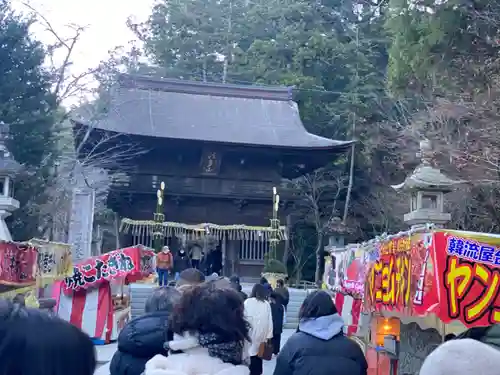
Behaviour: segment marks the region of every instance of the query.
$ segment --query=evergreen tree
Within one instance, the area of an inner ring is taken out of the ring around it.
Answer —
[[[397,97],[405,97],[407,112],[405,116],[411,123],[411,131],[431,140],[440,166],[447,173],[473,182],[456,196],[448,195],[454,220],[450,226],[468,230],[495,232],[500,231],[500,221],[497,214],[498,210],[500,159],[500,133],[498,125],[500,118],[499,54],[498,27],[500,23],[500,6],[498,1],[479,1],[466,2],[455,0],[432,2],[424,1],[390,0],[386,28],[392,37],[389,52],[388,87]]]
[[[11,138],[8,147],[17,161],[23,165],[24,169],[15,186],[15,198],[20,201],[21,209],[14,212],[12,219],[12,232],[14,240],[27,240],[39,234],[39,204],[43,204],[45,197],[45,186],[49,178],[53,161],[56,156],[54,152],[55,140],[53,130],[55,111],[55,99],[50,93],[50,77],[43,68],[45,53],[42,45],[31,37],[29,30],[32,21],[14,13],[7,0],[1,0],[0,5],[0,120],[9,125]]]
[[[301,116],[306,128],[313,133],[336,139],[361,139],[356,158],[355,179],[352,195],[354,201],[349,217],[359,225],[359,237],[350,240],[366,239],[387,229],[387,221],[378,219],[366,202],[379,199],[381,189],[387,189],[388,183],[372,173],[371,166],[380,164],[385,156],[381,151],[376,159],[371,158],[382,146],[366,147],[377,123],[387,119],[392,105],[385,92],[385,76],[387,64],[387,47],[389,43],[384,26],[384,16],[379,6],[367,6],[366,2],[329,0],[316,1],[302,0],[286,0],[252,1],[230,0],[201,2],[190,0],[164,0],[155,7],[149,20],[143,25],[135,25],[135,29],[145,43],[147,53],[155,63],[166,69],[167,76],[233,83],[295,86],[295,98],[299,105]],[[349,172],[348,157],[339,160],[334,167]],[[322,249],[322,245],[315,243],[308,248]]]
[[[210,81],[223,81],[224,70],[232,56],[232,50],[237,44],[242,33],[242,20],[245,14],[246,6],[244,0],[209,0],[200,2],[196,0],[164,0],[155,5],[148,22],[142,25],[130,25],[139,37],[145,44],[145,50],[155,63],[165,69],[167,75],[171,77]]]

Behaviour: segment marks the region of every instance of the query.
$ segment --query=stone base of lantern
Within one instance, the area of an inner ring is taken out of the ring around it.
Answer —
[[[13,211],[19,209],[20,205],[19,201],[15,199],[10,197],[0,196],[0,240],[5,241],[13,241],[9,230],[6,224],[5,219],[10,216]]]
[[[451,214],[439,212],[435,210],[419,209],[404,215],[404,222],[411,226],[418,225],[423,225],[431,223],[441,226],[451,221]]]

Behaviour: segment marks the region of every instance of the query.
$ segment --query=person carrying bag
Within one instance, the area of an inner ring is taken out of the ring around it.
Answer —
[[[255,284],[252,290],[251,297],[244,301],[245,317],[250,325],[250,345],[246,354],[250,357],[250,375],[262,375],[263,371],[263,360],[270,360],[272,357],[272,346],[268,343],[273,336],[273,324],[271,306],[267,300],[268,296],[268,291],[264,285],[260,284]]]

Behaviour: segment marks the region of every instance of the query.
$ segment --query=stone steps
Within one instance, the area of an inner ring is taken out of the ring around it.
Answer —
[[[130,286],[130,297],[131,315],[131,319],[133,319],[144,314],[145,303],[149,297],[152,293],[152,292],[157,286],[153,284],[149,284],[131,283]]]
[[[131,309],[131,317],[132,319],[143,314],[146,301],[151,294],[156,285],[146,284],[134,283],[130,285]],[[301,289],[289,288],[290,300],[287,307],[286,322],[283,328],[294,329],[298,327],[298,318],[300,307],[308,293],[308,290]],[[242,289],[249,297],[254,284],[248,283],[242,283]]]
[[[305,290],[289,288],[290,299],[287,308],[286,318],[286,322],[283,327],[286,329],[296,329],[298,325],[299,321],[299,311],[302,304],[304,300],[307,295],[307,291]]]
[[[308,290],[301,289],[289,288],[290,299],[287,308],[286,318],[286,322],[283,327],[286,329],[296,329],[298,325],[298,317],[300,308],[304,300],[308,293]],[[242,288],[245,293],[250,296],[253,284],[247,283],[242,283]]]

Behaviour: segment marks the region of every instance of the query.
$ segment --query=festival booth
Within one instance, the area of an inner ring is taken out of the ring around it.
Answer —
[[[55,290],[54,296],[57,300],[57,314],[62,318],[70,322],[84,331],[92,338],[96,344],[104,344],[117,339],[120,331],[130,318],[130,310],[129,299],[123,296],[122,286],[150,276],[154,270],[154,251],[139,245],[137,246],[120,249],[95,257],[90,258],[74,266],[73,273],[70,277],[65,278]],[[122,290],[114,294],[113,289]]]
[[[0,296],[4,298],[11,298],[19,294],[26,294],[32,292],[36,295],[36,289],[41,288],[51,283],[64,278],[70,274],[72,267],[70,245],[66,244],[51,242],[37,239],[33,239],[24,243],[0,241]]]
[[[415,323],[423,329],[432,329],[439,333],[442,342],[447,334],[459,334],[468,328],[496,324],[500,322],[500,236],[496,235],[443,229],[422,228],[370,242],[374,251],[370,257],[366,282],[365,299],[365,310],[372,314],[370,347],[367,353],[370,374],[397,374],[398,361],[404,356],[419,356],[421,362],[438,343],[430,344],[419,353],[408,353],[407,348],[400,348],[401,324]]]

